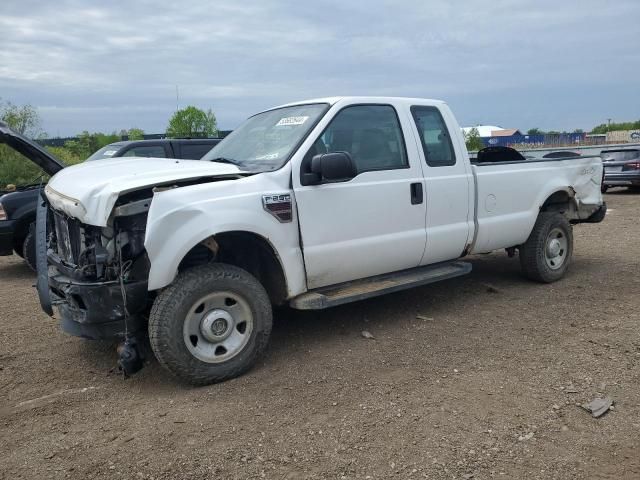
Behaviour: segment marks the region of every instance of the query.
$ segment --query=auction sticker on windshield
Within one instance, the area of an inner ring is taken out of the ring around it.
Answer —
[[[307,116],[294,116],[290,117],[285,117],[280,119],[276,125],[277,126],[284,126],[301,125],[305,123],[309,117]]]
[[[108,150],[102,153],[104,154],[102,155],[107,156],[113,156],[116,152],[117,154],[117,150]]]

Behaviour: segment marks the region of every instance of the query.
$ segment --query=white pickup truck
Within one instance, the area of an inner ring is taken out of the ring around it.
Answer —
[[[550,282],[560,279],[569,267],[573,248],[572,224],[601,221],[607,211],[600,192],[603,174],[600,156],[530,161],[507,149],[482,150],[474,164],[470,161],[459,126],[445,102],[415,98],[339,97],[293,103],[255,114],[199,161],[146,158],[127,158],[88,163],[63,169],[50,180],[38,211],[39,294],[44,310],[50,313],[57,306],[64,331],[89,338],[119,337],[126,339],[120,364],[133,371],[134,336],[148,333],[152,348],[160,363],[184,381],[202,385],[234,377],[249,369],[268,344],[272,322],[272,305],[288,305],[297,309],[321,309],[469,273],[471,265],[459,258],[504,248],[512,256],[518,252],[524,274],[535,281]]]

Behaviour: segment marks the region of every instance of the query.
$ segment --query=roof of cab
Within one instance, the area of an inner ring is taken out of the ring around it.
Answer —
[[[359,101],[368,103],[377,102],[395,102],[400,101],[404,103],[419,102],[427,102],[435,104],[444,104],[445,102],[441,100],[423,98],[407,97],[381,96],[336,96],[332,97],[327,97],[311,99],[284,104],[273,108],[278,108],[309,104],[318,103],[326,103],[332,105],[341,101]]]

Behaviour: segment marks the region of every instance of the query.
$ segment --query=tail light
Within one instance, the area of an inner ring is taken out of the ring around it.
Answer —
[[[640,161],[636,161],[634,162],[626,163],[623,167],[622,171],[635,170],[640,170]]]
[[[5,220],[9,219],[8,218],[7,214],[4,208],[0,202],[0,221]]]

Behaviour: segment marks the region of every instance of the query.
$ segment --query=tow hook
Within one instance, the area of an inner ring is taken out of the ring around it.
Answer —
[[[117,348],[118,358],[118,367],[125,377],[126,378],[142,369],[143,365],[143,360],[137,339],[133,336],[128,336],[123,343],[119,344]]]

